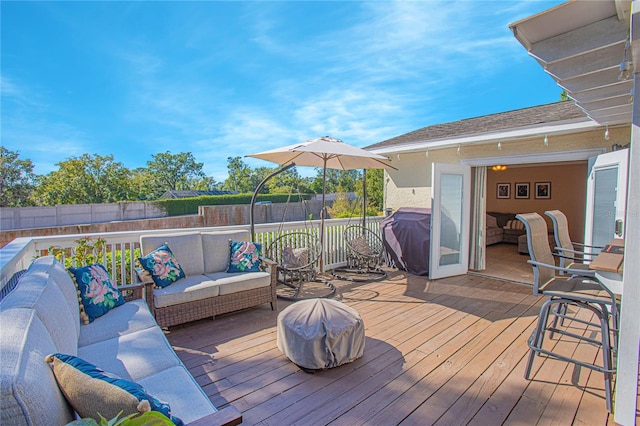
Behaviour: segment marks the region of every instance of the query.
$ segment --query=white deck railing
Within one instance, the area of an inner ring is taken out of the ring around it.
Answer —
[[[64,249],[64,256],[72,258],[79,239],[87,236],[94,242],[99,238],[106,240],[101,262],[106,265],[116,284],[137,282],[134,269],[130,267],[135,264],[135,259],[140,246],[139,241],[141,235],[157,235],[192,231],[237,230],[249,230],[249,225],[199,228],[132,231],[20,238],[16,239],[0,250],[0,292],[14,275],[27,268],[34,258],[49,254],[51,248]],[[325,221],[324,263],[327,270],[346,265],[346,252],[343,232],[347,225],[359,223],[362,219],[330,219]],[[255,225],[256,240],[267,247],[277,236],[280,231],[304,230],[319,235],[320,220],[315,221],[260,224]],[[379,234],[379,223],[383,217],[369,217],[366,222],[368,228]]]

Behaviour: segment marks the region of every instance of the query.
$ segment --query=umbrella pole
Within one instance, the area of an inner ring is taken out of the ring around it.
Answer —
[[[363,169],[363,205],[362,226],[363,228],[362,232],[364,236],[364,232],[365,234],[364,228],[366,228],[366,222],[367,206],[367,202],[366,181],[366,169]]]
[[[325,230],[324,227],[326,207],[325,206],[326,177],[326,170],[327,158],[328,157],[324,156],[323,173],[322,199],[321,222],[320,234],[320,238],[321,252],[319,262],[319,273],[323,274],[324,270],[324,254],[325,250],[324,237]]]

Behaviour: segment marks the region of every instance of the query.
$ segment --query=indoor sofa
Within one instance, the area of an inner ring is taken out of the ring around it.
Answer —
[[[0,303],[0,374],[1,384],[0,425],[63,425],[74,420],[75,414],[61,390],[49,364],[44,359],[51,354],[66,354],[78,357],[107,372],[141,385],[148,394],[171,405],[171,414],[188,424],[198,425],[239,424],[242,420],[238,411],[231,406],[218,411],[177,356],[143,300],[142,285],[124,286],[119,287],[127,302],[113,308],[86,325],[82,324],[76,285],[70,275],[53,256],[36,259],[19,279],[15,287]]]
[[[164,244],[168,246],[184,272],[184,277],[163,288],[159,288],[153,285],[152,277],[141,268],[137,269],[140,278],[146,285],[146,300],[159,326],[166,327],[214,316],[267,303],[275,310],[276,300],[276,263],[263,258],[263,269],[255,272],[227,272],[230,264],[230,241],[250,242],[250,232],[243,230],[230,231],[191,232],[157,235],[144,235],[140,237],[142,256],[147,255]]]

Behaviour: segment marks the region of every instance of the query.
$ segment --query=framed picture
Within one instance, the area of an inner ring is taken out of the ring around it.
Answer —
[[[536,199],[550,199],[551,197],[551,183],[549,182],[536,182],[535,185],[534,194]]]
[[[510,183],[497,183],[497,192],[496,197],[499,199],[509,199],[510,197]]]
[[[526,183],[515,183],[515,194],[514,198],[519,199],[529,199],[530,197],[529,192],[530,188],[530,184],[528,182]]]

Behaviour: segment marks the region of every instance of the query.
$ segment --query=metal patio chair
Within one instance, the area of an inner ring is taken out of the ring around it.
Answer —
[[[594,271],[578,271],[556,266],[548,241],[547,226],[545,220],[538,213],[528,213],[515,216],[525,224],[529,253],[532,259],[527,262],[532,264],[534,276],[533,291],[534,296],[543,295],[547,297],[540,310],[536,327],[528,341],[530,352],[525,371],[525,378],[529,380],[535,355],[541,354],[604,373],[606,401],[607,410],[612,411],[612,375],[616,372],[613,360],[614,347],[617,341],[618,305],[615,295],[596,280]],[[602,349],[602,365],[573,358],[568,354],[557,352],[555,348],[545,347],[544,343],[546,331],[550,332],[549,338],[552,339],[554,334],[558,334],[597,345]],[[558,325],[559,320],[567,319],[599,328],[600,339],[574,333],[564,327],[562,322]],[[596,316],[598,322],[592,323],[568,314],[569,306],[580,309],[587,309]],[[571,276],[558,276],[556,272],[565,272]],[[551,315],[555,316],[549,325],[549,320]],[[608,323],[611,315],[613,326]],[[611,344],[611,333],[615,344]]]

